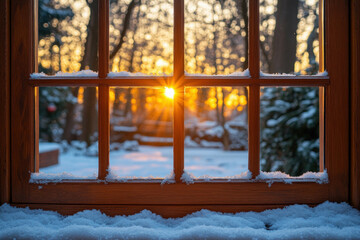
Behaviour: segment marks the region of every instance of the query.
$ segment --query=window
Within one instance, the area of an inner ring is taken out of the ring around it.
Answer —
[[[260,74],[264,66],[259,44],[262,38],[260,32],[260,7],[259,0],[248,0],[248,55],[242,50],[239,61],[248,61],[249,75],[202,76],[184,75],[189,66],[187,58],[184,18],[184,0],[173,0],[174,16],[173,76],[109,76],[109,1],[98,1],[98,43],[98,75],[82,77],[46,77],[28,78],[35,69],[34,32],[36,25],[34,18],[36,1],[12,2],[13,23],[12,38],[12,123],[17,127],[12,129],[12,199],[14,203],[40,204],[44,206],[51,203],[56,208],[63,204],[81,205],[85,208],[95,204],[101,208],[110,207],[128,206],[131,212],[145,207],[162,213],[168,209],[178,209],[180,214],[203,208],[226,211],[233,211],[241,209],[256,209],[294,203],[316,204],[326,200],[343,201],[348,198],[348,101],[347,96],[349,85],[344,79],[348,79],[348,52],[336,47],[348,41],[347,24],[347,5],[341,0],[331,1],[325,0],[320,12],[319,25],[324,21],[324,29],[319,27],[319,70],[324,70],[324,60],[329,76],[308,75],[290,76]],[[161,185],[161,179],[137,179],[125,182],[104,182],[107,171],[112,162],[109,156],[110,136],[110,123],[109,96],[114,89],[129,87],[156,88],[173,87],[175,90],[173,112],[173,169],[175,176],[175,183]],[[36,154],[37,156],[35,130],[37,112],[36,103],[38,88],[53,86],[97,88],[98,100],[98,139],[99,143],[98,172],[96,179],[68,180],[53,184],[40,185],[35,183],[29,183],[30,172],[37,167]],[[189,185],[182,182],[181,177],[186,166],[184,151],[185,134],[184,129],[186,92],[201,87],[213,88],[226,87],[240,91],[248,91],[248,168],[252,175],[252,179],[236,179],[229,181],[220,178],[212,181],[200,179]],[[327,169],[330,182],[326,184],[319,184],[305,179],[288,184],[282,182],[276,183],[269,187],[266,179],[254,180],[260,174],[260,113],[261,109],[260,100],[262,89],[280,87],[289,92],[294,87],[313,87],[319,96],[320,119],[324,120],[319,130],[320,141],[319,145],[320,171]],[[327,33],[323,40],[323,32]],[[301,71],[301,61],[298,67]],[[160,206],[166,206],[162,211]]]

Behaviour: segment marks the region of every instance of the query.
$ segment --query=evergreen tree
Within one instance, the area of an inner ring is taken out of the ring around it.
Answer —
[[[274,171],[279,170],[294,176],[300,175],[305,171],[318,171],[319,161],[319,99],[318,88],[302,87],[292,87],[290,88],[263,88],[261,100],[261,159],[263,171]]]

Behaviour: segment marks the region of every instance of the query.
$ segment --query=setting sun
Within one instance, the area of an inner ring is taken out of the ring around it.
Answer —
[[[173,99],[175,94],[175,90],[172,88],[165,87],[165,91],[164,93],[167,98]]]

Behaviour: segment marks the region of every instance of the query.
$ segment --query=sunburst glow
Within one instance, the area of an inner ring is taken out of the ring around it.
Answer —
[[[174,99],[175,92],[176,91],[172,88],[165,87],[165,91],[164,93],[167,98]]]

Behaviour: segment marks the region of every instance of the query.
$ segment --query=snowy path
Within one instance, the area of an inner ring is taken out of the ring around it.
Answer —
[[[283,209],[268,210],[260,213],[248,212],[242,212],[234,214],[226,214],[202,210],[182,218],[172,219],[165,219],[146,210],[131,216],[121,216],[109,217],[96,210],[79,212],[71,216],[63,216],[51,211],[34,210],[15,208],[5,204],[0,207],[0,239],[135,239],[275,239],[279,240],[286,239],[360,239],[360,212],[354,209],[345,203],[332,203],[326,202],[314,208],[303,205],[293,205]]]
[[[110,167],[118,176],[141,177],[164,177],[172,171],[173,147],[162,147],[140,146],[138,151],[132,152],[120,150],[110,152]],[[185,149],[185,170],[197,176],[202,176],[207,175],[217,177],[233,176],[241,173],[247,171],[248,155],[248,151],[224,151],[220,149],[190,148]],[[40,169],[40,172],[47,173],[61,173],[66,172],[76,176],[84,177],[85,176],[96,176],[98,167],[98,157],[86,156],[82,153],[71,150],[67,152],[60,154],[59,163],[58,165]]]

